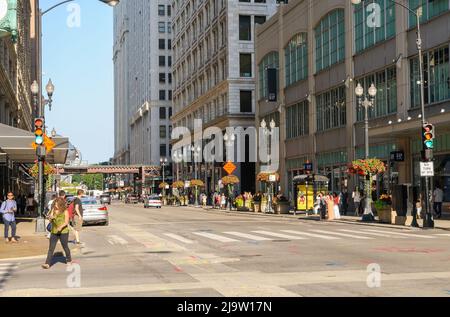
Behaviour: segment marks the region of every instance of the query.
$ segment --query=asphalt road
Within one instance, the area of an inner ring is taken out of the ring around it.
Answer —
[[[0,296],[250,296],[254,297],[267,296],[450,296],[450,232],[439,230],[405,230],[348,224],[257,216],[250,214],[227,214],[222,212],[192,208],[179,208],[145,209],[140,205],[113,204],[110,208],[110,226],[84,226],[82,236],[85,246],[73,252],[76,265],[68,272],[61,256],[50,270],[41,270],[42,258],[0,263]]]

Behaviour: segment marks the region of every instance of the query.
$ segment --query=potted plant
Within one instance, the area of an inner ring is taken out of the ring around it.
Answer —
[[[392,216],[391,199],[389,195],[382,195],[379,200],[377,200],[374,204],[376,210],[378,215],[379,221],[379,222],[384,223],[392,223]]]
[[[290,208],[290,203],[288,199],[285,196],[281,195],[280,196],[274,197],[274,208],[277,214],[289,214]]]
[[[239,195],[235,200],[235,204],[238,211],[248,211],[248,210],[244,205],[244,200],[242,195]]]

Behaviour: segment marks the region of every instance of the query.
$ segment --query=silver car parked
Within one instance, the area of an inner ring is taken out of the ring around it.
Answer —
[[[102,224],[108,227],[109,223],[109,216],[107,207],[96,199],[91,197],[87,197],[81,199],[83,207],[83,225],[90,224]]]

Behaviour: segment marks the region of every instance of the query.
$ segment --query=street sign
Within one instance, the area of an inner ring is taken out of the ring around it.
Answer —
[[[276,182],[277,179],[275,174],[271,174],[270,176],[269,174],[269,182]]]
[[[404,162],[405,158],[404,153],[404,151],[392,151],[394,152],[390,152],[390,160],[394,162]]]
[[[433,177],[434,175],[434,162],[420,162],[420,171],[421,177]]]
[[[304,170],[307,171],[312,171],[313,169],[313,164],[308,162],[309,163],[305,163],[304,166]]]
[[[231,161],[228,161],[224,166],[223,168],[228,174],[229,175],[233,173],[236,169],[235,163],[234,165]]]

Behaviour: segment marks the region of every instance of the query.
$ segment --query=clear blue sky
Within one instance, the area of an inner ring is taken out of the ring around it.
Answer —
[[[70,27],[68,21],[72,22],[77,20],[70,19],[72,12],[68,10],[68,4],[63,5],[44,15],[43,22],[43,59],[44,87],[50,76],[55,86],[54,102],[51,113],[46,107],[46,124],[50,130],[54,127],[59,134],[69,137],[72,144],[79,148],[83,156],[83,160],[88,160],[90,164],[106,161],[113,156],[114,146],[114,88],[112,55],[113,37],[113,9],[97,0],[77,0],[80,10],[80,27]],[[41,8],[45,10],[62,0],[41,0]]]

